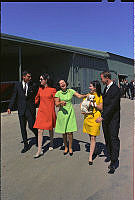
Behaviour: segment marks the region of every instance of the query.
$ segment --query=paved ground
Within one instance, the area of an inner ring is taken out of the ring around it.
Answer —
[[[37,149],[34,144],[26,154],[21,154],[20,152],[23,146],[21,142],[21,137],[17,112],[13,112],[10,116],[5,113],[1,115],[2,124],[1,142],[1,159],[2,163],[1,168],[2,175],[1,179],[2,187],[2,200],[133,200],[133,143],[134,139],[133,135],[134,133],[133,112],[134,102],[128,99],[122,99],[121,104],[121,119],[120,138],[121,142],[120,161],[119,167],[113,175],[108,174],[108,163],[104,162],[105,157],[103,152],[105,148],[104,143],[103,132],[97,139],[97,144],[100,149],[100,155],[95,158],[93,167],[88,165],[89,145],[89,139],[88,135],[82,133],[82,129],[83,119],[80,113],[79,106],[74,105],[77,117],[78,128],[78,132],[74,134],[74,153],[72,157],[68,155],[64,156],[61,149],[62,143],[62,136],[59,134],[55,134],[55,149],[52,151],[48,151],[49,143],[48,132],[45,130],[44,137],[44,155],[38,159],[34,160],[33,155],[36,153]],[[34,142],[32,131],[28,131],[28,136],[32,145]]]

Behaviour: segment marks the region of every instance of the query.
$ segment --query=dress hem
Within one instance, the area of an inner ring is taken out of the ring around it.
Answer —
[[[100,133],[96,135],[97,134],[93,134],[86,132],[82,132],[93,136],[99,136],[100,134]]]
[[[77,132],[77,130],[72,130],[72,131],[60,132],[56,132],[55,130],[55,133],[64,134],[66,133]]]
[[[33,127],[33,128],[45,130],[51,130],[55,128],[55,127],[48,128],[44,127]]]

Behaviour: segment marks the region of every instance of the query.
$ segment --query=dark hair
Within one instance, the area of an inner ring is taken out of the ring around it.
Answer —
[[[32,75],[31,74],[31,72],[30,72],[26,70],[22,72],[22,76],[26,76],[28,74]]]
[[[62,79],[58,79],[60,80],[57,80],[56,86],[56,90],[61,90],[59,82],[62,80],[64,80],[66,84],[67,87],[68,85],[68,84],[67,80]]]
[[[101,76],[101,74],[105,77],[103,78],[107,78],[111,79],[111,73],[109,71],[105,71],[100,74]]]
[[[47,80],[47,84],[49,87],[53,87],[53,81],[50,76],[50,75],[46,73],[43,73],[39,76],[42,76],[44,80]],[[42,85],[41,86],[42,88]]]
[[[96,91],[99,98],[101,95],[101,85],[99,81],[95,80],[89,83],[92,84],[96,89]]]

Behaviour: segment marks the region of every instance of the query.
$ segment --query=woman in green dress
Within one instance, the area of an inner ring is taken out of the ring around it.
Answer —
[[[73,106],[71,101],[73,96],[77,97],[78,98],[84,98],[88,95],[82,95],[76,92],[75,90],[71,89],[67,89],[68,84],[65,80],[61,80],[57,82],[60,90],[55,94],[55,103],[56,107],[59,107],[59,110],[57,116],[55,131],[56,133],[60,133],[63,134],[63,139],[65,147],[64,155],[66,155],[68,153],[67,140],[67,136],[68,134],[69,146],[69,155],[72,156],[73,154],[72,146],[73,136],[73,132],[78,130],[77,129],[76,118]]]

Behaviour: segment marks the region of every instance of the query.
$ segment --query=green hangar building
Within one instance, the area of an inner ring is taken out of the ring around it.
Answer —
[[[20,81],[22,71],[26,69],[31,71],[33,80],[38,81],[39,75],[43,72],[52,73],[54,81],[60,78],[64,78],[69,82],[69,87],[74,89],[79,92],[84,93],[88,92],[89,82],[93,80],[100,80],[100,74],[102,71],[109,70],[112,75],[112,79],[115,79],[118,84],[121,80],[125,78],[130,82],[134,77],[134,63],[133,59],[114,54],[111,53],[70,46],[40,41],[28,39],[11,35],[5,34],[1,34],[1,83],[6,88],[5,84],[12,84],[16,81]],[[8,100],[1,99],[3,102]],[[74,100],[74,103],[77,103],[77,100]],[[1,90],[4,91],[3,86]]]

